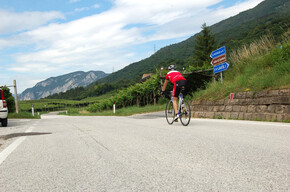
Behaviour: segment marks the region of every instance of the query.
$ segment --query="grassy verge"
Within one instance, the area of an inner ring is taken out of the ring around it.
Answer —
[[[193,99],[210,99],[208,100],[222,99],[228,97],[230,93],[234,92],[253,91],[258,91],[272,89],[290,88],[290,59],[289,55],[290,51],[290,42],[285,42],[282,44],[276,45],[269,37],[265,37],[258,41],[253,43],[248,46],[246,46],[234,53],[230,57],[230,68],[224,72],[224,80],[223,84],[210,82],[205,90],[199,91],[193,94]]]
[[[148,105],[143,107],[139,107],[135,106],[117,109],[115,115],[112,110],[103,111],[101,112],[97,112],[93,113],[88,111],[85,109],[78,111],[79,110],[74,110],[72,109],[68,111],[68,115],[75,116],[129,116],[135,114],[147,113],[152,112],[161,111],[165,109],[165,104],[160,104],[156,105]],[[65,113],[61,113],[59,114],[64,115],[67,113],[63,112]]]
[[[40,119],[40,115],[37,115],[37,112],[34,117],[33,117],[31,113],[25,112],[19,112],[21,113],[16,114],[18,113],[8,113],[8,119]]]

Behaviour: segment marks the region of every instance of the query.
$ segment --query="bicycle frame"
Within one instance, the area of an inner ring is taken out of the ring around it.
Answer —
[[[181,92],[179,95],[178,111],[178,112],[180,115],[181,117],[182,115],[181,111],[181,107],[183,100],[183,96]],[[173,102],[172,91],[171,92],[171,102]]]
[[[182,115],[181,111],[181,107],[183,102],[183,97],[182,93],[180,93],[179,97],[179,101],[178,108],[179,106],[178,111],[178,113]]]

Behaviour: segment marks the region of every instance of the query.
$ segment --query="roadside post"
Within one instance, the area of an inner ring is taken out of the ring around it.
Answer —
[[[229,65],[226,61],[227,61],[226,56],[226,47],[224,46],[218,49],[213,51],[210,56],[213,60],[211,61],[211,65],[213,65],[213,73],[216,74],[216,73],[220,73],[221,79],[221,83],[223,83],[223,78],[222,71],[224,71],[228,69]]]
[[[16,112],[18,115],[19,111],[18,104],[18,100],[17,89],[16,80],[13,80],[14,91],[15,97],[15,104]]]
[[[162,70],[164,69],[163,66],[160,68],[160,77],[162,76]],[[162,91],[163,83],[163,82],[161,78],[160,79],[160,84],[161,82],[160,86],[161,84],[161,89]]]
[[[230,100],[233,100],[234,98],[234,93],[230,93]]]
[[[31,110],[32,113],[33,118],[34,116],[34,105],[32,103],[32,112]]]
[[[113,103],[113,112],[115,115],[115,100]]]

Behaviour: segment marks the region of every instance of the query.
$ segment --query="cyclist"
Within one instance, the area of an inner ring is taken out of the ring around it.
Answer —
[[[176,115],[174,119],[175,120],[177,120],[179,118],[180,114],[178,114],[178,107],[177,102],[180,92],[185,89],[186,84],[186,80],[182,75],[181,73],[176,70],[176,66],[174,65],[170,65],[168,68],[169,71],[166,76],[165,81],[162,88],[161,95],[163,95],[169,80],[174,84],[173,91],[172,90],[173,103],[173,107]]]

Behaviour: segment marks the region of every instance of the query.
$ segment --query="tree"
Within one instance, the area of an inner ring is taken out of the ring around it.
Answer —
[[[2,88],[4,95],[4,97],[7,103],[7,105],[9,112],[13,112],[11,113],[15,112],[15,102],[14,98],[11,93],[9,88],[8,87],[4,87]]]
[[[205,22],[201,27],[202,29],[201,33],[197,35],[195,42],[194,49],[194,54],[193,59],[194,57],[194,65],[199,66],[197,67],[202,67],[205,65],[209,65],[211,61],[210,55],[212,51],[216,49],[216,45],[217,43],[214,34],[211,34],[211,32],[208,26],[207,27]]]

